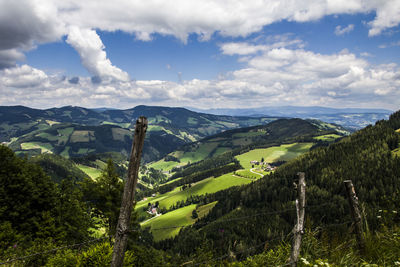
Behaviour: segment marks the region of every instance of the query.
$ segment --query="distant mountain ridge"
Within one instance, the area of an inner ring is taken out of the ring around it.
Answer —
[[[332,108],[316,106],[311,107],[291,106],[283,106],[279,107],[266,107],[242,109],[204,109],[206,110],[192,108],[188,108],[195,111],[219,115],[244,116],[260,117],[261,116],[270,116],[287,117],[307,119],[316,119],[331,123],[335,123],[351,129],[360,129],[370,124],[374,124],[377,120],[388,119],[390,114],[394,111],[383,109],[355,108]]]
[[[130,148],[133,128],[136,120],[139,116],[146,116],[149,122],[149,126],[144,149],[144,160],[149,161],[159,158],[184,144],[193,142],[214,134],[231,129],[266,124],[278,118],[272,117],[240,117],[199,113],[182,108],[146,106],[141,105],[133,108],[124,110],[112,109],[102,109],[94,110],[81,107],[69,106],[42,110],[19,106],[0,106],[0,142],[6,142],[14,151],[39,153],[44,152],[59,153],[67,157],[90,153],[115,151],[128,155]]]

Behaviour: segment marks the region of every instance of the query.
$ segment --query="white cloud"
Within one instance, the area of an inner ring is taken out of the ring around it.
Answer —
[[[354,30],[354,26],[353,24],[349,24],[348,26],[342,28],[340,25],[336,26],[335,31],[334,30],[335,35],[339,36],[349,33]]]
[[[111,78],[104,79],[101,84],[93,84],[89,77],[79,77],[79,83],[70,83],[68,78],[63,79],[46,75],[41,71],[25,65],[0,72],[0,92],[5,98],[0,98],[0,105],[25,104],[32,106],[32,102],[41,107],[59,106],[72,104],[90,107],[107,106],[127,108],[140,104],[179,106],[190,106],[202,108],[219,107],[252,107],[274,105],[324,105],[340,107],[355,106],[385,107],[395,109],[400,105],[400,68],[395,64],[373,65],[365,59],[345,50],[334,54],[321,54],[299,48],[279,47],[246,56],[245,67],[227,74],[224,78],[213,80],[183,80],[179,83],[161,80],[123,81]],[[31,91],[26,95],[27,85]]]
[[[96,31],[88,29],[81,29],[75,26],[71,26],[69,30],[68,37],[66,42],[76,49],[80,55],[82,63],[88,70],[92,75],[102,77],[106,77],[108,76],[120,80],[125,81],[129,81],[129,75],[125,72],[118,68],[112,65],[110,60],[108,59],[104,50],[104,46],[101,40]]]
[[[27,65],[22,65],[24,66],[13,68],[5,69],[0,77],[0,81],[3,86],[9,87],[24,88],[28,88],[35,87],[39,85],[43,85],[47,81],[48,77],[43,71],[33,68]]]
[[[112,64],[107,57],[106,50],[96,31],[122,31],[134,34],[137,39],[150,42],[153,34],[172,35],[185,42],[189,34],[196,33],[200,39],[206,41],[214,34],[233,37],[246,36],[259,31],[265,26],[282,20],[302,22],[316,20],[328,15],[376,12],[376,17],[368,24],[370,28],[369,35],[374,36],[398,25],[400,21],[400,1],[352,0],[301,1],[283,0],[240,1],[228,0],[213,1],[209,0],[132,1],[118,0],[114,1],[74,0],[57,1],[47,0],[0,1],[0,70],[0,91],[4,97],[0,99],[1,105],[18,104],[49,106],[76,104],[87,106],[113,105],[119,107],[130,107],[136,104],[190,105],[200,107],[221,107],[262,106],[279,103],[304,105],[317,104],[344,105],[358,101],[395,108],[399,106],[399,67],[395,65],[376,66],[346,50],[336,54],[320,54],[305,50],[302,41],[282,36],[262,41],[225,43],[220,46],[222,52],[227,55],[239,55],[244,67],[226,75],[230,79],[204,80],[182,80],[182,74],[178,73],[180,82],[158,81],[130,81],[127,73]],[[95,84],[87,77],[63,79],[49,75],[40,70],[25,65],[13,67],[16,61],[23,58],[23,53],[39,44],[62,40],[62,36],[67,36],[67,42],[78,51],[84,66],[102,83]],[[338,35],[350,32],[355,26],[337,27]]]
[[[369,36],[375,36],[381,34],[385,29],[394,27],[400,24],[400,1],[396,0],[387,0],[383,1],[376,1],[377,6],[376,9],[376,18],[368,24],[372,27],[369,31]]]

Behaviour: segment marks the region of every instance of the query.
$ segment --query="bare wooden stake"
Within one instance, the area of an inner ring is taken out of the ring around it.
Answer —
[[[298,197],[296,200],[297,222],[293,230],[294,235],[291,254],[290,261],[291,266],[293,267],[297,266],[298,259],[300,252],[302,236],[304,233],[304,228],[305,206],[305,195],[306,191],[305,174],[304,172],[298,172],[299,179],[299,183],[297,187],[298,193]]]
[[[355,232],[358,245],[361,252],[363,252],[365,248],[365,241],[362,228],[362,219],[361,214],[359,208],[359,203],[353,184],[351,180],[346,180],[344,182],[346,189],[348,199],[352,217],[353,223],[355,227]]]
[[[114,246],[111,265],[113,267],[121,267],[123,264],[124,256],[127,244],[129,226],[132,209],[134,201],[136,185],[137,185],[138,174],[143,146],[148,123],[146,117],[140,117],[136,123],[135,132],[132,146],[128,171],[128,177],[126,182],[124,188],[119,218],[117,226]]]

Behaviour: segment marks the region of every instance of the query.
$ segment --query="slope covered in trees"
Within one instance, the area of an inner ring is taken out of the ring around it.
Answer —
[[[219,201],[208,215],[192,227],[184,230],[173,240],[169,240],[159,243],[157,247],[189,255],[197,248],[207,243],[207,250],[215,255],[219,255],[245,249],[266,241],[289,233],[295,220],[294,205],[293,201],[296,195],[293,185],[297,178],[297,173],[301,171],[306,172],[307,192],[307,200],[306,225],[310,230],[326,225],[340,223],[350,220],[343,181],[349,179],[353,180],[370,231],[379,230],[382,226],[380,210],[394,211],[392,218],[384,224],[386,228],[399,223],[398,211],[400,200],[400,158],[392,152],[399,147],[400,135],[395,130],[400,129],[400,112],[396,112],[391,116],[389,121],[378,121],[375,126],[370,126],[355,133],[330,146],[317,148],[282,166],[275,172],[249,185],[224,190],[209,196],[206,201]],[[327,227],[326,234],[339,238],[348,232],[344,229],[335,229],[336,233],[331,233]],[[287,212],[270,215],[284,210],[292,210]],[[234,220],[245,216],[247,220]]]

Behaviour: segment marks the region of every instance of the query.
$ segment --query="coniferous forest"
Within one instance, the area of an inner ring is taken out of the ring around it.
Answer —
[[[285,266],[290,256],[293,229],[296,219],[295,201],[297,193],[298,172],[304,172],[306,179],[306,200],[305,227],[298,266],[389,266],[400,265],[400,132],[400,111],[390,115],[389,120],[381,120],[329,145],[315,146],[309,152],[283,164],[276,171],[246,185],[233,187],[213,193],[189,198],[179,206],[216,203],[207,215],[200,218],[191,226],[183,227],[175,237],[158,241],[154,241],[154,231],[139,226],[137,210],[133,213],[128,245],[124,262],[125,266],[233,266]],[[108,161],[99,178],[93,180],[78,172],[62,177],[51,178],[41,167],[55,169],[26,157],[19,157],[10,149],[2,145],[0,151],[0,262],[6,266],[109,266],[124,182],[112,160]],[[210,176],[222,174],[239,169],[240,165],[232,156],[232,151],[214,160],[204,160],[183,170],[182,179],[151,190],[146,193],[167,192],[176,187],[196,182]],[[352,180],[360,203],[365,247],[361,252],[357,247],[349,206],[343,180]],[[146,194],[138,193],[138,200]]]

